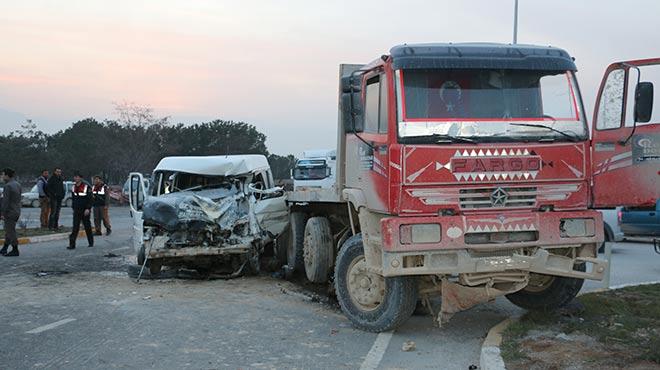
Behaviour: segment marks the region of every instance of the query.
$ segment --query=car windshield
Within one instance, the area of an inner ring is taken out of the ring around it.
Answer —
[[[325,160],[299,160],[296,165],[293,172],[293,178],[296,180],[318,180],[326,178],[328,175],[327,169],[327,165]]]
[[[579,97],[572,73],[560,71],[483,69],[416,69],[400,71],[402,90],[402,118],[399,124],[399,137],[404,138],[444,135],[476,139],[512,140],[518,137],[552,139],[585,138],[587,130],[579,112]]]

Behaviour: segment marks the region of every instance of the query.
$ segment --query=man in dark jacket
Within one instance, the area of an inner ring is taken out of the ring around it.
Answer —
[[[49,223],[50,203],[48,196],[47,184],[49,175],[49,170],[43,170],[41,176],[37,180],[37,187],[39,196],[40,214],[40,224],[41,228],[47,228]]]
[[[90,215],[93,202],[92,188],[88,183],[83,181],[83,176],[78,172],[74,172],[74,184],[72,188],[72,197],[73,223],[72,232],[69,239],[69,245],[66,249],[75,249],[76,240],[78,236],[80,224],[82,222],[84,226],[89,248],[94,246],[93,235],[91,225]]]
[[[110,200],[108,188],[104,183],[100,176],[96,175],[94,178],[94,185],[92,190],[93,194],[93,209],[94,221],[95,235],[102,235],[102,222],[105,226],[106,230],[106,235],[111,235],[111,228],[108,211]]]
[[[47,189],[50,205],[50,213],[48,227],[51,230],[55,230],[59,228],[59,219],[62,202],[65,192],[62,176],[62,170],[59,168],[55,168],[53,175],[48,180],[47,185]]]
[[[3,178],[6,183],[4,187],[3,195],[0,210],[0,218],[4,219],[5,242],[1,250],[0,248],[0,254],[8,257],[15,256],[19,256],[18,245],[18,241],[16,231],[16,225],[20,217],[21,207],[21,189],[20,185],[14,178],[15,172],[9,168],[3,170]],[[12,245],[12,250],[7,253],[8,245]]]

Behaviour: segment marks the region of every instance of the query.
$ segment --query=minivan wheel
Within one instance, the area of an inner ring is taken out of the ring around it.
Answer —
[[[361,234],[356,234],[348,239],[343,245],[339,252],[335,266],[335,288],[340,306],[343,312],[356,328],[372,332],[380,332],[390,330],[399,326],[411,316],[415,308],[418,295],[416,280],[411,277],[394,277],[386,278],[376,273],[367,270]]]

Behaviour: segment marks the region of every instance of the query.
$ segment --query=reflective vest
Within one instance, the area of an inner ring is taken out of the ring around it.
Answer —
[[[94,186],[92,191],[94,196],[104,197],[106,193],[106,187],[105,185],[101,185],[100,188],[97,188],[97,186]]]
[[[74,185],[72,191],[75,196],[83,197],[87,196],[88,187],[85,183],[81,183],[80,186],[76,185]]]

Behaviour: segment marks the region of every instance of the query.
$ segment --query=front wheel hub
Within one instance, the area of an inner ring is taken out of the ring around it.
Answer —
[[[385,296],[385,279],[381,275],[368,271],[366,261],[363,255],[352,261],[348,269],[348,291],[353,302],[357,307],[364,311],[371,311],[377,309],[383,301]]]

